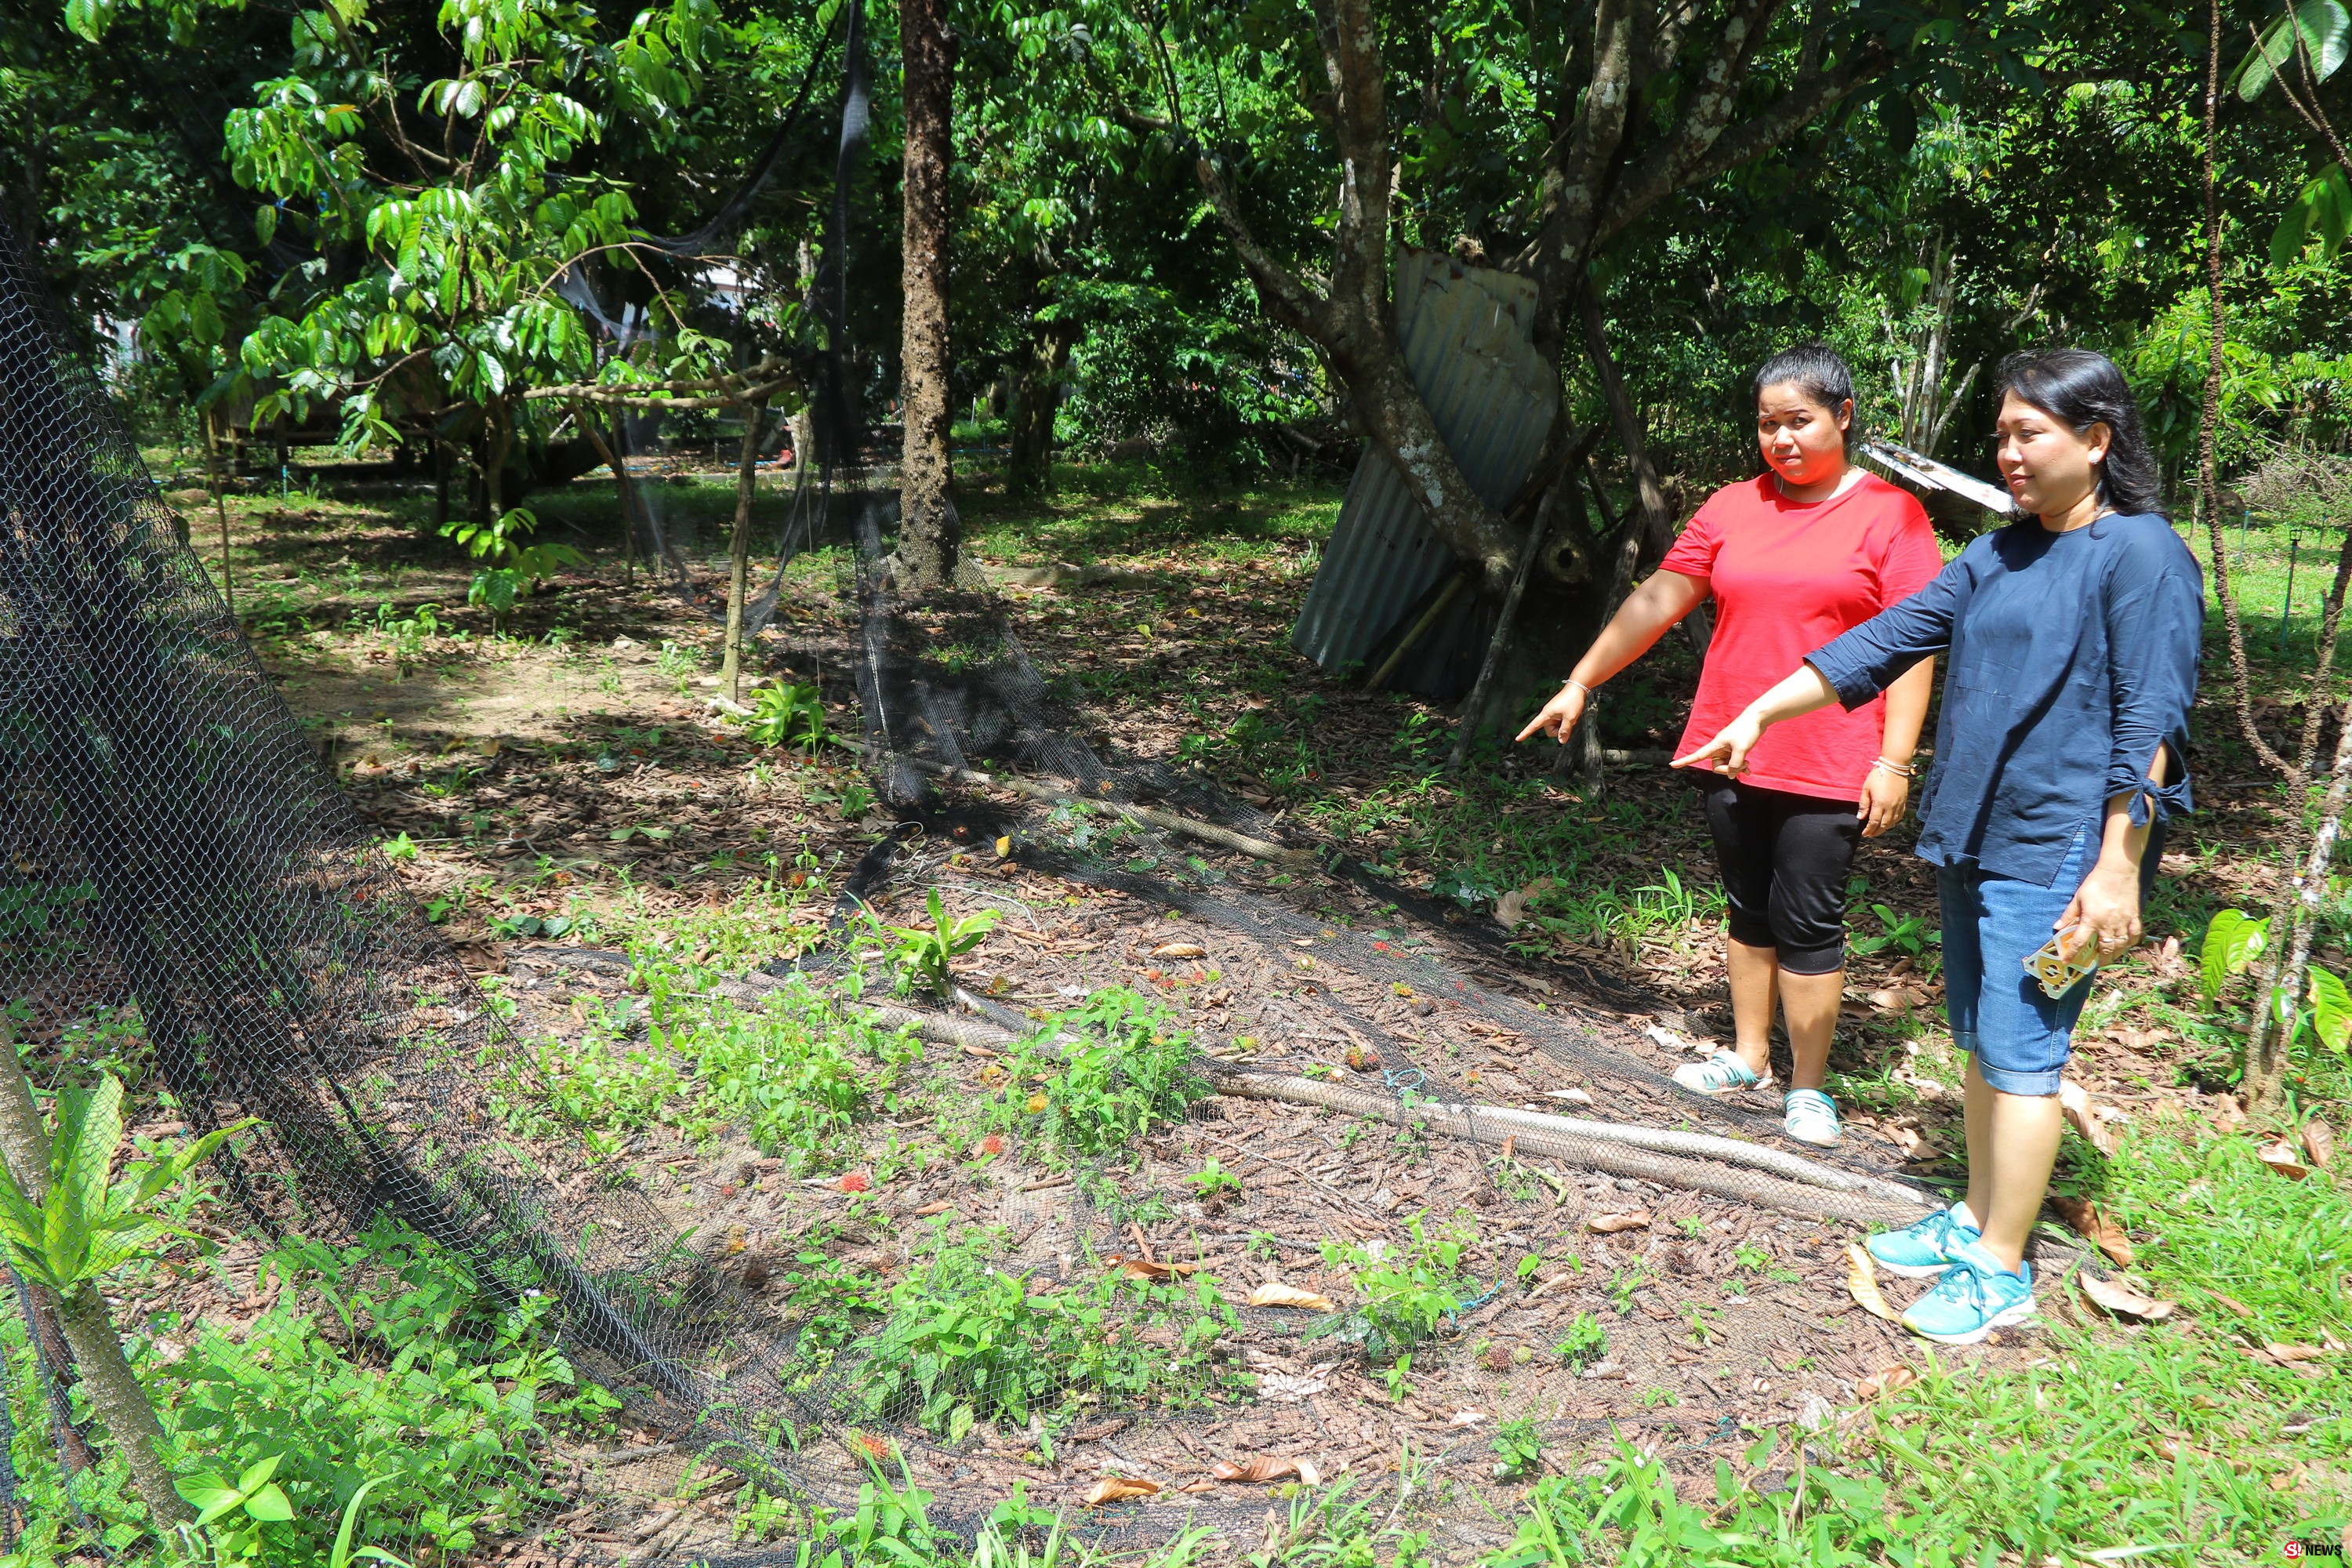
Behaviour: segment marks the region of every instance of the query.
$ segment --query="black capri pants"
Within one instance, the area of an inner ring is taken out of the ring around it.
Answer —
[[[1802,795],[1711,775],[1701,778],[1706,816],[1715,843],[1728,908],[1729,936],[1743,945],[1775,948],[1779,968],[1796,974],[1827,974],[1844,966],[1844,891],[1862,831],[1856,804]]]

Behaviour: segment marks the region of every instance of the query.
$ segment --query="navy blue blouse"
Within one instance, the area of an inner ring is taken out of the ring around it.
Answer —
[[[2131,807],[2134,825],[2147,822],[2147,797],[2160,817],[2191,809],[2186,766],[2187,719],[2195,692],[2204,614],[2201,573],[2194,555],[2161,516],[2111,516],[2060,534],[2030,519],[1978,537],[1926,587],[1808,656],[1849,710],[1866,702],[1923,657],[1950,652],[1932,772],[1922,797],[1918,855],[1943,866],[1974,861],[1983,871],[2049,886],[2078,828],[2096,826],[2107,799],[2139,787]],[[2145,783],[2160,745],[2172,752],[2165,786]]]

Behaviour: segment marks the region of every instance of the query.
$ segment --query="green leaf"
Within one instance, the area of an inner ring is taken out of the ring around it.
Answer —
[[[296,1516],[289,1500],[282,1489],[274,1482],[266,1484],[246,1500],[245,1511],[255,1520],[266,1522],[282,1522],[290,1521]]]
[[[110,24],[114,10],[113,0],[67,0],[64,14],[66,23],[69,29],[89,42],[99,43]]]
[[[2209,1005],[2216,999],[2230,977],[2245,972],[2263,952],[2267,939],[2268,919],[2250,917],[2239,910],[2226,909],[2216,913],[2209,924],[2200,952],[2200,989]]]
[[[2298,40],[2306,57],[2312,79],[2324,82],[2342,67],[2352,49],[2352,18],[2341,0],[2303,0],[2289,15],[2282,16],[2263,34],[2240,68],[2234,83],[2242,99],[2250,102],[2260,97],[2278,72],[2294,68],[2299,86],[2304,67],[2296,62]]]
[[[251,1493],[270,1480],[284,1458],[283,1453],[267,1457],[255,1462],[238,1478],[237,1486],[241,1492]]]
[[[2352,994],[2342,978],[2315,963],[2309,973],[2308,997],[2312,1005],[2312,1024],[2320,1040],[2330,1049],[2343,1055],[2352,1042]]]

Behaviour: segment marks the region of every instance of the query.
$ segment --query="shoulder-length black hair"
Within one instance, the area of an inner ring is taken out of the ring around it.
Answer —
[[[2115,510],[2126,515],[2157,513],[2160,501],[2158,467],[2146,436],[2140,408],[2121,370],[2106,356],[2080,347],[2015,352],[2001,362],[1994,388],[1996,404],[2008,394],[2066,424],[2079,435],[2096,423],[2105,423],[2112,433],[2107,453],[2099,466],[2099,497]]]
[[[1859,434],[1859,410],[1852,372],[1845,359],[1824,343],[1816,341],[1799,343],[1774,355],[1757,370],[1753,384],[1754,395],[1759,400],[1769,386],[1794,383],[1809,399],[1823,406],[1834,418],[1843,405],[1853,405],[1853,414],[1844,431],[1845,445],[1850,451]]]

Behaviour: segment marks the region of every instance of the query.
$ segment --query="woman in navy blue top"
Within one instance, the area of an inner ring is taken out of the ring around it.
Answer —
[[[1948,672],[1917,853],[1938,866],[1948,1009],[1956,1043],[1970,1056],[1965,1086],[1969,1183],[1966,1200],[1906,1229],[1871,1237],[1870,1251],[1888,1272],[1939,1281],[1903,1315],[1906,1327],[1942,1342],[1969,1343],[2035,1310],[2023,1245],[2045,1195],[2063,1126],[2057,1092],[2090,975],[2050,995],[2028,963],[2054,936],[2062,960],[2114,959],[2140,939],[2142,900],[2161,855],[2162,819],[2190,808],[2184,757],[2203,622],[2202,576],[2193,555],[2156,509],[2156,468],[2128,384],[2109,360],[2084,350],[2015,354],[2001,367],[1999,462],[2015,503],[2032,517],[1977,538],[1924,589],[1826,645],[1681,764],[1737,775],[1765,727],[1836,701],[1853,709],[1922,658],[1949,652]]]

